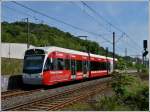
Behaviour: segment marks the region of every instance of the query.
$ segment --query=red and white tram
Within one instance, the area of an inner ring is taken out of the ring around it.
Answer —
[[[85,78],[90,78],[103,76],[108,75],[107,72],[107,67],[109,72],[108,73],[112,72],[113,64],[113,60],[112,58],[98,55],[90,54],[90,57],[87,52],[82,52],[74,50],[57,47],[35,47],[37,48],[28,49],[25,53],[24,59],[23,74],[23,80],[24,84],[41,85],[52,85],[61,82],[76,80],[79,80]],[[117,61],[117,59],[114,60]]]

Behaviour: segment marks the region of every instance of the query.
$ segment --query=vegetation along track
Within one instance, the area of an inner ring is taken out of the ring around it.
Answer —
[[[3,110],[7,111],[5,110],[16,111],[28,111],[45,110],[59,110],[64,107],[70,104],[74,104],[73,103],[84,99],[99,92],[99,93],[103,91],[104,90],[108,87],[108,80],[106,81],[100,82],[96,82],[89,85],[80,85],[80,87],[71,88],[66,90],[62,92],[58,92],[57,94],[48,96],[49,97],[45,97],[41,99],[37,99],[27,103],[22,104],[12,107],[5,109]]]
[[[30,94],[37,91],[42,90],[40,89],[36,89],[34,90],[25,91],[23,90],[9,90],[1,93],[1,99],[4,100],[8,98],[15,97],[21,95],[25,95]]]

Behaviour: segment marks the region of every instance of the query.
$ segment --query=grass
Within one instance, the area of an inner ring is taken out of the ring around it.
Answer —
[[[92,112],[92,109],[90,105],[88,103],[84,102],[78,102],[80,103],[76,103],[67,107],[68,108],[61,109],[64,111],[69,111],[67,110],[74,111],[90,111],[91,110]]]
[[[93,103],[81,102],[76,103],[67,107],[61,110],[64,111],[113,111],[111,110],[116,111],[121,111],[130,110],[132,109],[128,109],[130,108],[126,106],[121,104],[118,104],[118,102],[116,102],[116,100],[114,96],[110,97],[108,97],[104,96],[100,98],[97,103]]]
[[[15,59],[9,58],[11,59],[7,58],[1,58],[1,74],[4,75],[18,75],[22,73],[23,64],[23,60],[19,59]]]

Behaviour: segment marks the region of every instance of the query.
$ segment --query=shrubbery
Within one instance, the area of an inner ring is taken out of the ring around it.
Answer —
[[[82,51],[86,51],[88,50],[84,48],[87,46],[89,46],[89,51],[94,54],[97,54],[106,55],[106,53],[105,49],[96,42],[91,40],[87,40],[78,38],[68,32],[60,31],[62,30],[55,28],[57,27],[52,27],[45,24],[42,24],[30,23],[30,29],[29,42],[31,45],[38,46],[55,46],[67,48]],[[27,42],[27,38],[26,23],[24,22],[16,22],[10,23],[6,22],[2,22],[2,42],[19,43],[25,43]],[[108,56],[112,56],[112,52],[108,52]],[[116,57],[120,57],[117,55],[116,53]]]
[[[111,85],[112,85],[112,88],[115,94],[113,97],[106,97],[102,98],[99,102],[100,102],[98,106],[102,109],[100,110],[148,110],[149,108],[149,89],[148,85],[144,83],[138,78],[130,75],[124,74],[122,74],[114,72],[112,75],[113,81]]]

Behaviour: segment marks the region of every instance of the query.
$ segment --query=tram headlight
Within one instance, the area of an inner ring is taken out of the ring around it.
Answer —
[[[42,74],[40,73],[38,74],[36,74],[35,77],[40,78],[42,77]]]
[[[41,73],[37,76],[40,78],[42,78],[42,73]]]
[[[40,74],[37,76],[35,77],[41,78],[41,75]]]
[[[24,77],[22,78],[27,78],[29,76],[26,74],[21,75]]]

